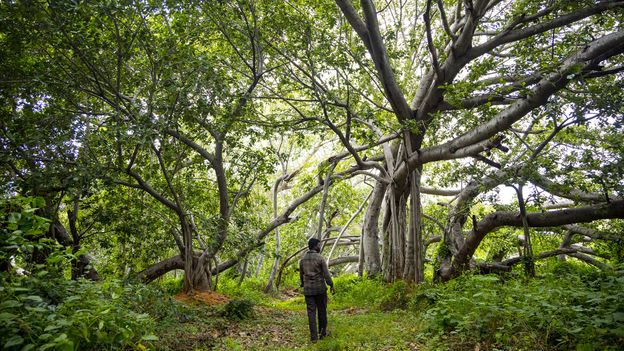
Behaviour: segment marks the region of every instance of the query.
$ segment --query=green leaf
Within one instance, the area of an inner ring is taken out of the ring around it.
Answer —
[[[16,335],[6,340],[8,341],[4,344],[4,348],[7,349],[13,346],[16,346],[21,344],[25,341],[24,340],[21,336],[17,335]]]
[[[142,340],[149,341],[156,341],[160,339],[157,336],[153,335],[150,334],[150,335],[143,336],[142,339]]]
[[[6,309],[10,308],[19,307],[22,305],[21,303],[15,300],[7,300],[0,303],[0,309]]]
[[[64,333],[61,334],[55,339],[52,341],[58,343],[63,341],[66,340],[67,340],[67,335]]]
[[[64,351],[73,351],[74,349],[74,342],[70,340],[66,340],[64,343],[58,346],[57,345],[57,350]]]
[[[23,299],[30,300],[36,302],[43,302],[42,298],[39,296],[35,295],[31,295],[26,297]]]
[[[0,322],[2,322],[4,324],[8,323],[12,321],[18,317],[16,315],[11,313],[3,312],[4,313],[0,313]]]

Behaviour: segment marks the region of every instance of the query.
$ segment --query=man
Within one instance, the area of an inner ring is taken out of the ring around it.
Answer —
[[[335,294],[334,285],[329,272],[326,262],[320,254],[321,246],[320,241],[314,237],[308,240],[308,246],[309,250],[299,262],[301,284],[305,296],[311,341],[316,342],[320,334],[322,340],[327,334],[327,314],[326,310],[327,302],[327,288],[326,284],[330,286],[332,294]],[[318,332],[317,330],[316,315],[318,310]]]

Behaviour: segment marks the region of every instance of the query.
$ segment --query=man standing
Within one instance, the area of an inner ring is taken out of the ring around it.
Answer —
[[[332,294],[335,294],[334,285],[329,272],[326,262],[320,254],[321,247],[319,239],[311,238],[308,242],[308,246],[309,250],[299,262],[300,276],[301,285],[305,296],[311,341],[316,342],[320,334],[321,340],[327,335],[327,288],[326,284],[330,286]],[[318,332],[317,330],[316,315],[318,309]]]

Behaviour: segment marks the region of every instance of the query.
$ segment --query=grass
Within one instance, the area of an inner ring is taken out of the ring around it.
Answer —
[[[257,304],[254,308],[253,317],[241,321],[229,320],[220,313],[223,307],[195,305],[178,318],[185,321],[165,324],[159,333],[158,349],[167,350],[340,350],[424,350],[415,337],[422,329],[416,312],[403,310],[382,311],[379,306],[383,299],[394,291],[380,282],[372,280],[359,280],[353,277],[342,277],[335,280],[340,289],[338,294],[330,297],[328,308],[328,326],[331,336],[314,344],[310,344],[304,297],[292,289],[286,289],[285,294],[259,296],[254,292],[249,295]],[[225,292],[238,298],[246,296],[243,289],[224,284]]]
[[[215,346],[214,350],[395,350],[418,350],[415,336],[418,330],[418,322],[413,313],[403,311],[383,312],[354,308],[342,310],[333,310],[329,304],[328,326],[331,336],[314,344],[309,343],[309,333],[307,327],[307,319],[304,306],[297,308],[291,303],[271,307],[259,306],[256,318],[238,324],[232,327],[228,335]]]
[[[314,344],[309,343],[304,297],[291,287],[280,294],[262,294],[256,291],[258,284],[233,288],[230,297],[247,298],[255,303],[254,313],[249,317],[238,320],[225,318],[221,307],[189,306],[177,320],[166,325],[157,322],[159,341],[156,345],[162,350],[450,350],[620,350],[624,342],[624,277],[578,267],[567,263],[555,265],[538,278],[527,280],[520,276],[464,276],[445,284],[424,284],[416,286],[399,282],[388,284],[375,280],[341,277],[335,279],[338,294],[330,297],[328,308],[328,328],[333,335]]]

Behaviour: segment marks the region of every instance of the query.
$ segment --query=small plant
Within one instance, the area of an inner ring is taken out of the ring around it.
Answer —
[[[248,319],[253,317],[253,308],[255,304],[253,301],[246,299],[234,299],[227,303],[223,308],[222,315],[229,320],[233,320],[238,321]]]
[[[389,311],[397,309],[407,309],[409,302],[409,293],[408,285],[403,281],[398,281],[391,285],[387,294],[382,300],[380,304],[381,311]]]

